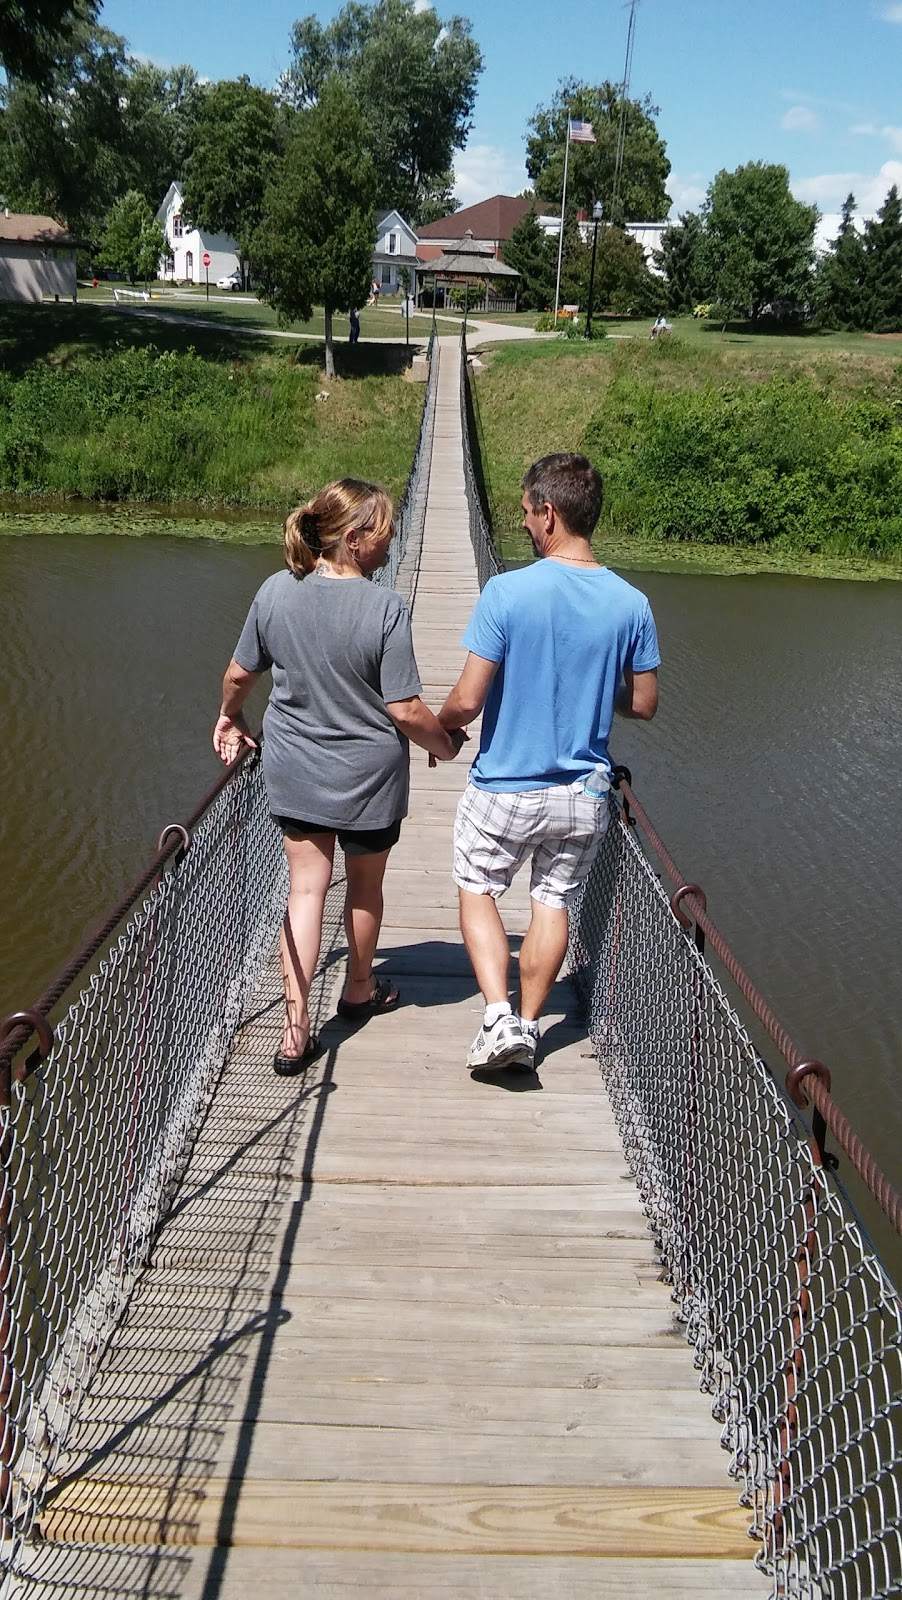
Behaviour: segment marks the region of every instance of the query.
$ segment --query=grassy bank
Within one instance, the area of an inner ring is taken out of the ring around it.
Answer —
[[[229,324],[192,327],[132,312],[62,306],[0,306],[0,491],[8,495],[188,505],[286,509],[332,477],[348,475],[377,479],[397,495],[404,487],[414,449],[424,391],[402,380],[407,358],[402,344],[337,348],[337,380],[324,384],[321,345],[242,334]]]
[[[898,347],[861,339],[832,346],[828,340],[743,339],[738,344],[699,336],[658,345],[639,338],[585,346],[557,342],[502,346],[490,352],[474,386],[487,492],[501,544],[509,555],[524,554],[519,515],[520,477],[531,460],[553,449],[581,449],[597,462],[606,480],[606,501],[599,532],[614,565],[712,571],[800,571],[842,576],[898,576],[902,568],[902,368]]]

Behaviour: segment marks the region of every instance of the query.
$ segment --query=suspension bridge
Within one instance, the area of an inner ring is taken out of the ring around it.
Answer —
[[[463,1065],[482,1007],[459,936],[450,865],[451,822],[466,762],[431,769],[413,751],[411,813],[390,861],[378,965],[401,985],[403,1008],[355,1030],[334,1014],[344,955],[340,879],[334,884],[311,1006],[327,1052],[299,1079],[276,1079],[270,1068],[281,1025],[281,984],[273,946],[284,907],[284,871],[254,758],[239,761],[186,821],[165,828],[155,860],[42,998],[1,1025],[0,1378],[3,1399],[1,1596],[242,1600],[262,1583],[271,1597],[578,1599],[582,1596],[889,1597],[902,1585],[902,1306],[832,1173],[827,1132],[901,1229],[902,1204],[835,1107],[825,1069],[796,1052],[709,920],[702,892],[683,880],[622,772],[612,828],[571,924],[569,970],[552,995],[536,1072],[472,1078]],[[386,576],[409,597],[425,699],[437,705],[460,669],[460,634],[482,582],[499,565],[474,480],[462,344],[434,340],[420,440],[399,520],[398,560]],[[705,956],[706,937],[786,1058],[788,1094],[763,1063]],[[503,902],[515,946],[528,916],[525,884]]]

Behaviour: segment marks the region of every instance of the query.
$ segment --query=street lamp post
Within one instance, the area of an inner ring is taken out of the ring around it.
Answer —
[[[593,207],[593,219],[594,225],[587,312],[585,331],[585,339],[591,339],[591,327],[593,303],[594,280],[598,232],[598,226],[601,219],[603,210],[601,201],[597,200]]]

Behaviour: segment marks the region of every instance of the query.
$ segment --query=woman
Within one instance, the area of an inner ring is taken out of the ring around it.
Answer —
[[[422,701],[407,607],[395,591],[367,582],[386,562],[394,532],[391,501],[384,491],[368,483],[345,479],[327,484],[311,502],[291,513],[283,527],[287,569],[267,578],[256,596],[224,678],[222,708],[213,735],[214,750],[228,763],[252,740],[241,708],[262,671],[272,669],[273,685],[264,721],[263,770],[271,812],[282,830],[289,871],[289,898],[280,941],[286,1008],[284,1028],[273,1068],[282,1075],[299,1071],[320,1053],[319,1039],[311,1031],[307,997],[319,955],[324,904],[331,879],[336,836],[345,853],[347,887],[344,919],[350,959],[338,1014],[356,1022],[397,1007],[400,996],[394,984],[373,979],[372,964],[382,919],[382,883],[388,857],[408,808],[410,739],[441,761],[454,759],[464,735],[449,735]]]

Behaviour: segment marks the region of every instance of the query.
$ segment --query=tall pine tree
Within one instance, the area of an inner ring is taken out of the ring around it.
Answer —
[[[815,300],[819,321],[826,327],[848,330],[863,327],[866,314],[866,259],[864,241],[857,231],[854,222],[855,196],[850,192],[843,205],[839,231],[828,252],[819,263],[815,285]]]
[[[864,248],[866,264],[865,310],[865,327],[874,332],[902,332],[902,202],[897,187],[893,184],[875,220],[867,223]]]
[[[557,240],[545,233],[538,223],[535,212],[529,210],[511,233],[503,248],[504,262],[520,273],[518,299],[520,307],[525,310],[546,310],[554,305],[557,253]]]
[[[655,253],[655,265],[665,273],[667,309],[674,313],[691,311],[697,302],[709,298],[709,290],[704,267],[704,231],[701,219],[696,213],[688,212],[679,217],[678,223],[667,228],[662,233],[660,250]]]

